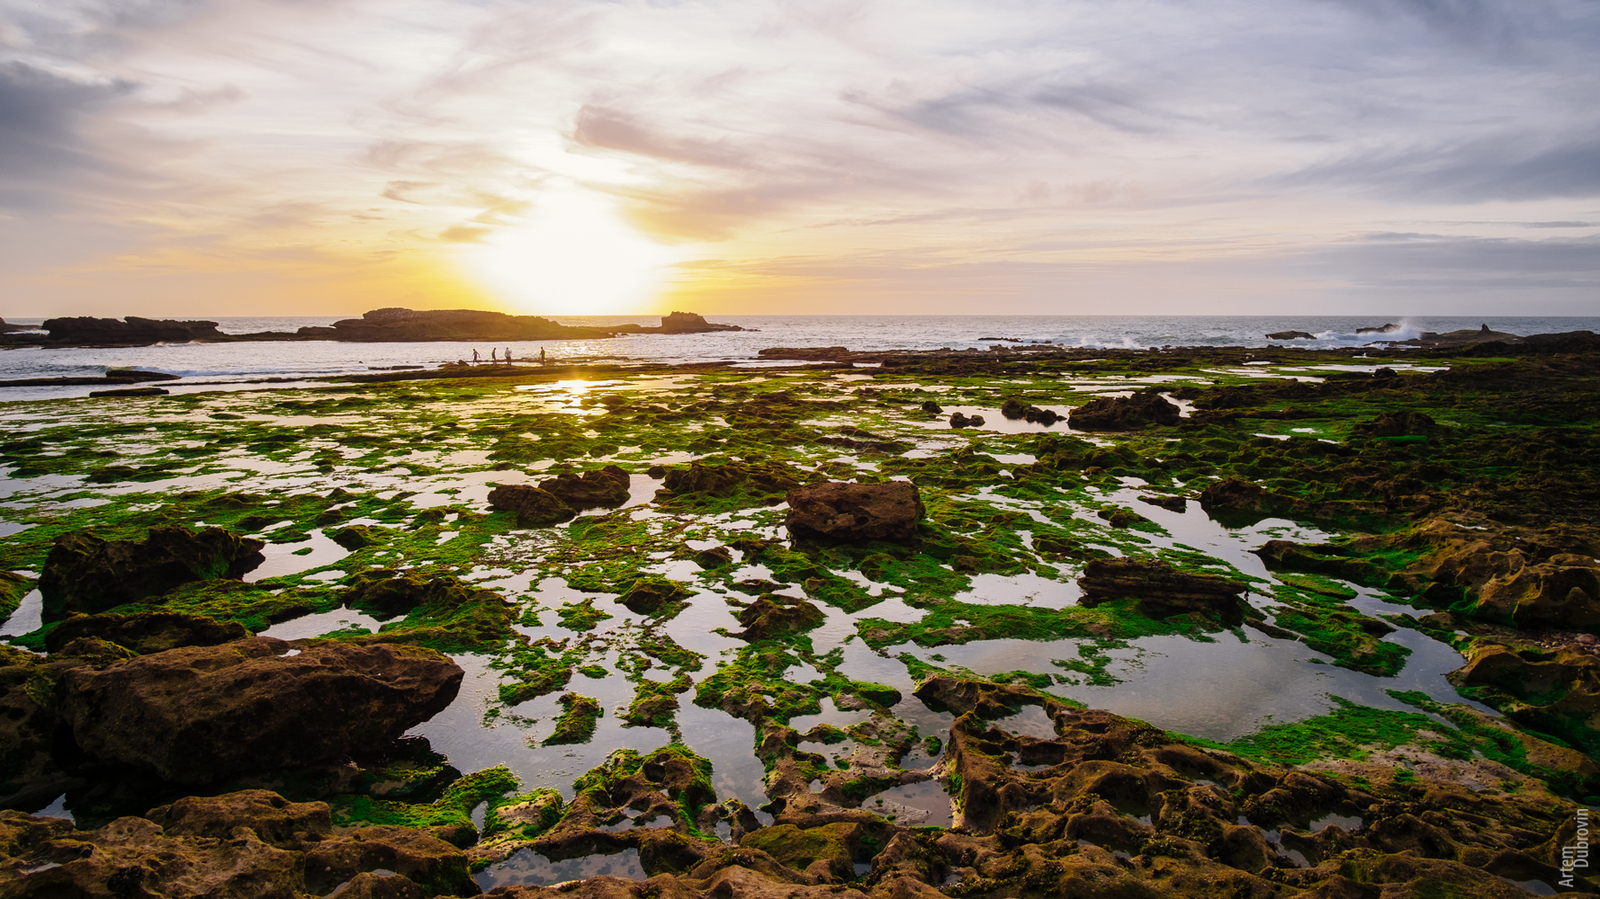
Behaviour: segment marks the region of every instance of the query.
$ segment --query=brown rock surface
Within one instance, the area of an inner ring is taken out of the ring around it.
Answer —
[[[1140,610],[1152,617],[1166,617],[1193,612],[1217,616],[1226,623],[1236,624],[1242,621],[1246,607],[1240,598],[1247,586],[1217,575],[1185,573],[1155,559],[1113,558],[1091,560],[1077,582],[1084,593],[1079,603],[1091,607],[1113,599],[1124,598],[1137,599]]]
[[[500,485],[493,488],[488,497],[490,509],[515,512],[520,527],[545,527],[572,519],[575,515],[574,510],[554,494],[540,488],[526,485]]]
[[[273,638],[258,637],[217,646],[175,649],[118,663],[99,671],[77,668],[63,674],[56,701],[61,717],[83,750],[105,761],[149,770],[172,782],[206,783],[231,774],[319,762],[355,749],[383,745],[445,708],[457,694],[464,671],[444,656],[421,647],[301,641],[293,645]]]
[[[1071,411],[1068,420],[1069,428],[1082,431],[1123,431],[1134,430],[1153,424],[1171,425],[1180,421],[1180,411],[1178,407],[1159,395],[1147,393],[1139,393],[1129,397],[1103,397],[1094,399]]]
[[[793,536],[803,538],[821,538],[844,541],[888,540],[904,542],[915,539],[917,524],[925,513],[917,487],[909,482],[895,481],[882,484],[864,484],[829,482],[792,489],[786,494],[790,509],[785,519],[785,525]]]
[[[591,508],[620,506],[629,499],[630,475],[618,466],[608,465],[602,469],[586,472],[580,475],[565,473],[541,482],[539,488],[558,498],[574,510],[581,510]]]
[[[262,542],[215,527],[197,531],[179,527],[154,527],[144,541],[104,540],[86,532],[72,532],[57,538],[48,555],[38,585],[42,595],[45,620],[56,620],[71,612],[97,613],[127,603],[143,602],[189,582],[214,578],[238,578],[263,563]]]

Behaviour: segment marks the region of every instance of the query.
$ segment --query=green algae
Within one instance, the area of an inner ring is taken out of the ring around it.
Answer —
[[[340,826],[391,825],[432,830],[461,846],[469,846],[477,841],[478,831],[471,818],[472,811],[479,805],[498,798],[517,788],[519,782],[508,769],[502,766],[484,770],[458,779],[446,787],[439,799],[427,804],[414,804],[360,795],[341,795],[330,798],[329,803],[335,824]]]
[[[553,733],[542,744],[547,746],[586,743],[592,738],[598,720],[602,713],[599,703],[594,699],[574,693],[568,693],[558,698],[564,712],[557,722]]]
[[[571,630],[582,632],[591,631],[601,623],[615,617],[595,607],[593,598],[587,598],[580,601],[563,605],[557,612],[558,621],[561,627]]]

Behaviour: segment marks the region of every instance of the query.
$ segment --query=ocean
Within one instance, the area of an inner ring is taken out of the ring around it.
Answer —
[[[1277,343],[1310,348],[1364,346],[1379,340],[1405,340],[1426,331],[1440,332],[1481,327],[1521,335],[1578,330],[1600,330],[1600,317],[1410,317],[1386,319],[1370,316],[711,316],[708,320],[744,326],[748,331],[684,335],[641,334],[601,340],[523,341],[508,344],[515,359],[537,358],[542,349],[553,362],[686,363],[718,361],[760,367],[757,354],[762,348],[843,346],[853,350],[980,348],[994,345],[984,337],[1090,348],[1146,348],[1168,346],[1252,347]],[[492,348],[504,351],[507,347],[462,342],[374,343],[304,342],[194,343],[128,348],[0,349],[0,380],[101,375],[109,368],[130,367],[179,375],[184,380],[162,384],[169,389],[239,387],[266,379],[310,380],[402,365],[433,366],[470,358],[475,348],[486,361]],[[339,317],[237,317],[216,319],[222,332],[292,331],[304,325],[329,325]],[[0,388],[0,402],[82,396],[91,388],[85,387]],[[553,319],[567,325],[659,324],[655,316],[557,316]],[[1288,330],[1311,332],[1315,340],[1271,341],[1265,335]],[[1398,332],[1358,336],[1357,329],[1399,325]],[[14,324],[39,324],[39,319],[15,319]]]

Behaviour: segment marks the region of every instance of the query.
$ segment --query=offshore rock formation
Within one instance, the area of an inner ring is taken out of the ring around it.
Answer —
[[[109,318],[81,317],[52,318],[43,322],[41,328],[49,333],[47,343],[81,346],[138,346],[165,342],[176,343],[223,338],[222,333],[217,330],[217,322],[205,321],[155,320],[128,315],[124,320]]]
[[[736,325],[709,323],[702,315],[675,311],[663,317],[661,325],[657,327],[642,326],[635,324],[627,324],[616,326],[615,330],[619,333],[641,333],[686,334],[716,332],[735,332],[749,330]]]
[[[549,319],[535,316],[514,316],[503,313],[477,310],[438,310],[418,311],[397,307],[390,307],[367,312],[361,318],[341,320],[330,327],[301,327],[297,333],[302,338],[362,342],[406,342],[475,340],[496,342],[571,338],[584,339],[612,336],[609,329],[563,326]]]

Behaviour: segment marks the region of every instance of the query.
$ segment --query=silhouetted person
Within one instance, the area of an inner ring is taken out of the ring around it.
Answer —
[[[473,351],[473,364],[478,364],[481,360],[479,352],[475,348]]]
[[[498,348],[491,348],[491,361],[494,363],[498,363]]]
[[[544,348],[541,348],[540,353],[540,364],[543,365],[547,364],[547,360],[546,351]]]
[[[511,348],[507,347],[504,354],[504,361],[508,364],[512,362]]]

